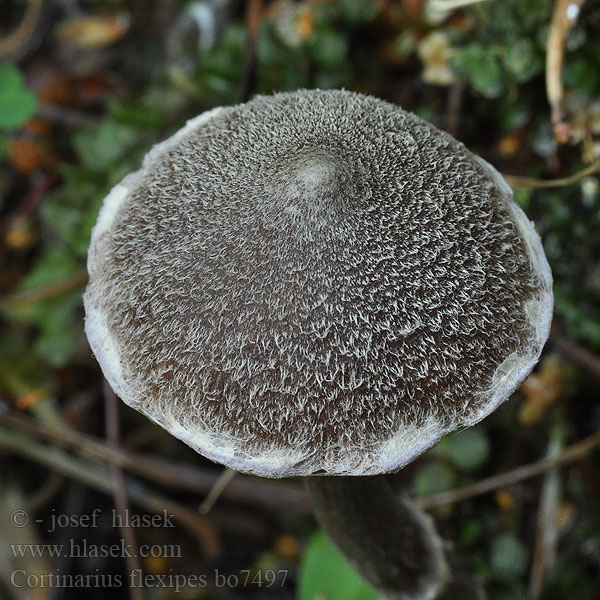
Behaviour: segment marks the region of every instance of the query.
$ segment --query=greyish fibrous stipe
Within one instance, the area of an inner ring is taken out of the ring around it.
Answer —
[[[446,432],[479,421],[504,401],[535,365],[547,336],[552,307],[551,278],[539,238],[499,174],[450,136],[400,108],[375,98],[349,92],[314,90],[259,97],[249,103],[206,112],[148,154],[140,171],[129,176],[108,195],[93,233],[89,259],[90,283],[85,295],[87,335],[108,380],[122,399],[206,456],[238,470],[274,477],[316,473],[365,475],[398,469],[436,442]]]

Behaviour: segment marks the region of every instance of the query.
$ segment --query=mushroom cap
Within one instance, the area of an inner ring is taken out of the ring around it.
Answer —
[[[141,169],[125,178],[106,198],[93,232],[88,261],[90,281],[84,297],[87,337],[109,383],[123,400],[207,457],[239,471],[272,477],[315,474],[368,475],[398,470],[454,429],[477,423],[508,398],[537,362],[548,333],[552,314],[551,275],[539,237],[497,171],[450,136],[412,114],[379,99],[346,91],[304,91],[257,98],[239,106],[215,109],[189,121],[183,129],[148,153]]]

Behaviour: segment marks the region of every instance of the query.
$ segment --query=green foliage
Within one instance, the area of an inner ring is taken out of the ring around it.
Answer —
[[[526,571],[528,563],[528,554],[526,549],[518,537],[511,533],[503,533],[493,540],[490,552],[490,561],[493,568],[498,576],[504,578],[509,578],[521,575]]]
[[[74,311],[81,303],[81,292],[73,292],[51,300],[29,304],[11,311],[14,318],[35,326],[39,332],[33,344],[33,354],[51,366],[58,367],[66,365],[72,357],[78,329],[74,324]],[[21,291],[39,289],[72,276],[79,271],[80,267],[71,254],[63,252],[51,246],[40,258],[21,283]]]
[[[566,65],[564,71],[564,76],[563,80],[566,86],[577,89],[588,94],[597,89],[600,78],[596,65],[583,56],[576,56],[569,60]]]
[[[348,50],[348,42],[346,38],[342,33],[326,28],[318,28],[313,37],[307,45],[308,55],[323,69],[327,71],[340,66],[345,60]]]
[[[472,545],[478,541],[481,537],[483,528],[480,520],[471,519],[471,520],[465,522],[460,530],[457,542],[463,547],[467,547]]]
[[[483,466],[489,457],[490,451],[490,445],[488,439],[483,430],[479,427],[471,427],[458,433],[447,436],[448,442],[446,448],[447,453],[453,465],[460,470],[468,472],[475,471]]]
[[[529,564],[528,550],[517,535],[512,532],[505,532],[496,536],[492,541],[487,564],[482,564],[479,573],[483,575],[488,583],[487,588],[495,590],[490,596],[497,600],[511,600],[525,598],[525,587],[524,582]]]
[[[371,0],[339,0],[338,4],[341,18],[347,23],[352,24],[359,24],[371,21],[378,15],[379,8],[378,3]]]
[[[472,13],[483,30],[481,34],[490,37],[503,36],[507,44],[520,34],[532,32],[536,33],[540,30],[545,30],[550,19],[553,0],[505,0],[501,2],[493,2],[485,6],[476,6],[472,9]]]
[[[431,451],[430,456],[434,459],[419,468],[413,480],[413,486],[417,495],[430,495],[447,491],[459,485],[461,480],[460,473],[473,473],[484,466],[490,454],[490,447],[488,439],[482,427],[472,427],[456,433],[452,433],[444,437],[438,445]]]
[[[21,291],[29,291],[41,288],[45,286],[61,280],[73,275],[77,272],[78,266],[72,256],[55,248],[51,248],[37,261],[32,269],[23,279],[20,287]],[[23,314],[35,310],[35,305],[21,310]]]
[[[37,389],[44,387],[45,383],[44,373],[40,370],[38,358],[31,350],[24,326],[18,323],[8,335],[0,336],[0,373],[0,393],[4,394],[8,393],[20,396]]]
[[[575,598],[579,600],[596,600],[598,590],[590,578],[580,560],[575,560],[559,555],[549,574],[544,593],[544,597],[548,600],[563,600],[566,598]]]
[[[314,3],[314,12],[317,22],[322,26],[344,30],[348,31],[349,28],[359,26],[369,22],[376,18],[379,13],[379,8],[378,3],[371,0],[339,0],[335,2],[326,2]]]
[[[18,68],[8,63],[0,63],[0,128],[11,129],[20,127],[30,118],[34,115],[37,108],[37,101],[35,96],[25,85],[22,73]]]
[[[531,118],[531,108],[526,98],[519,96],[514,98],[502,98],[498,100],[498,119],[501,126],[502,133],[508,133],[525,126]],[[529,190],[518,190],[517,193],[525,193]]]
[[[525,82],[542,72],[544,64],[541,52],[537,52],[534,42],[529,38],[520,38],[507,45],[504,53],[502,57],[505,68],[519,83]]]
[[[418,495],[430,495],[440,493],[453,488],[456,484],[456,476],[451,467],[444,462],[440,461],[436,461],[426,463],[418,470],[414,479],[413,484],[415,491]]]
[[[285,43],[272,26],[266,25],[261,31],[261,35],[257,43],[257,53],[259,61],[257,66],[258,76],[258,89],[262,92],[267,93],[269,89],[279,89],[283,91],[290,91],[304,87],[310,87],[310,65],[306,50],[303,46],[297,47]]]
[[[600,229],[600,187],[597,178],[586,178],[577,186],[573,186],[559,190],[544,190],[536,192],[529,201],[530,215],[534,218],[539,215],[545,250],[553,271],[554,280],[555,312],[565,324],[571,336],[584,341],[592,347],[600,348],[600,288],[597,283],[594,288],[594,275],[597,265],[593,258],[600,256],[600,239],[597,234]]]
[[[73,143],[82,165],[91,171],[100,172],[105,172],[120,159],[124,156],[136,145],[138,138],[136,130],[130,126],[116,123],[111,120],[101,122],[98,126],[76,132],[73,138]]]
[[[102,200],[109,188],[108,184],[101,178],[86,168],[75,165],[63,165],[59,171],[63,179],[63,185],[58,188],[50,195],[49,200],[42,206],[42,215],[47,225],[56,236],[55,240],[57,244],[68,248],[73,256],[85,257],[89,243],[91,230],[96,219]]]
[[[549,574],[547,584],[544,591],[544,598],[551,600],[561,600],[565,598],[575,598],[583,600],[595,600],[597,596],[597,589],[586,571],[586,564],[578,557],[569,556],[559,553],[558,557]],[[589,557],[600,557],[600,517],[594,516],[576,526],[571,537],[575,539],[585,555]]]
[[[9,136],[4,134],[3,132],[0,132],[0,160],[4,159],[6,156],[8,151],[9,143]]]
[[[453,58],[453,64],[458,73],[466,77],[473,88],[488,97],[496,97],[500,95],[504,88],[504,79],[500,59],[500,54],[498,48],[493,46],[486,46],[477,42],[474,42],[469,44],[458,54]]]
[[[139,122],[139,114],[126,105],[117,103],[113,105],[121,121],[109,116],[96,126],[74,132],[72,142],[80,164],[64,164],[58,169],[63,183],[51,193],[42,206],[41,215],[47,231],[51,234],[42,252],[27,275],[23,278],[19,287],[19,291],[36,290],[66,280],[82,270],[84,265],[92,229],[103,199],[114,184],[140,165],[142,150],[140,129],[132,125],[131,121]],[[36,358],[53,367],[65,367],[73,358],[81,330],[80,321],[81,293],[80,289],[47,301],[34,303],[9,311],[12,318],[32,326],[36,334],[29,350]]]
[[[164,112],[160,103],[151,90],[147,94],[143,95],[137,102],[124,102],[114,97],[108,101],[108,110],[115,122],[138,128],[144,130],[151,130],[159,128],[164,120]]]
[[[378,595],[352,568],[345,559],[322,532],[317,532],[311,539],[302,558],[299,570],[299,576],[297,596],[298,600],[314,600],[318,598],[325,600],[378,600]]]
[[[589,299],[582,296],[581,292],[570,286],[557,283],[554,288],[555,302],[555,313],[561,317],[571,335],[576,338],[583,340],[595,348],[600,348],[600,309],[597,303]]]
[[[505,0],[501,2],[490,2],[484,7],[474,7],[470,11],[476,23],[475,27],[462,36],[462,42],[458,42],[452,64],[458,74],[467,79],[468,83],[477,91],[488,98],[498,98],[517,85],[527,82],[543,72],[545,51],[544,41],[535,35],[547,25],[551,11],[551,3],[546,0]]]
[[[199,93],[212,99],[215,105],[222,104],[232,104],[235,100],[236,92],[245,60],[245,51],[247,35],[247,27],[242,24],[236,24],[228,28],[223,37],[214,48],[199,55],[196,82]]]

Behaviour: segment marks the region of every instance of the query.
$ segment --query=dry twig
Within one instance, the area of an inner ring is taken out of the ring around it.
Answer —
[[[564,89],[562,81],[562,71],[564,59],[566,39],[570,30],[578,17],[583,0],[556,0],[550,25],[546,48],[546,91],[551,110],[551,119],[555,140],[560,144],[568,142],[571,136],[571,127],[566,123],[563,103],[564,99]]]
[[[72,448],[80,455],[97,460],[104,460],[118,465],[123,469],[164,485],[205,494],[211,490],[218,478],[218,474],[213,470],[199,468],[137,453],[129,452],[121,448],[111,448],[104,441],[68,428],[58,430],[38,422],[15,411],[0,413],[0,423],[26,433],[30,436],[49,441],[54,445],[65,448]],[[238,475],[223,492],[223,496],[236,501],[257,503],[277,509],[293,509],[307,512],[309,508],[303,487],[242,475]]]
[[[262,8],[262,0],[250,0],[247,9],[247,15],[248,35],[245,52],[245,60],[241,77],[239,82],[236,99],[237,103],[241,103],[245,102],[249,99],[252,89],[254,81],[256,69],[256,41],[260,24],[260,20]]]
[[[128,471],[139,474],[162,484],[207,494],[219,476],[205,470],[157,459],[119,449],[110,448],[99,440],[72,430],[55,430],[14,412],[0,413],[0,423],[26,432],[31,436],[48,440],[57,446],[76,448],[83,454],[116,463]],[[414,499],[415,504],[424,509],[464,500],[540,475],[557,465],[563,465],[581,459],[600,445],[600,431],[566,448],[560,456],[541,459],[508,472],[493,476],[466,487],[431,496]],[[223,496],[236,501],[254,502],[280,509],[308,511],[309,507],[305,494],[302,488],[239,474],[223,492]]]
[[[551,333],[550,340],[554,347],[565,357],[569,360],[575,363],[590,373],[595,379],[600,379],[600,357],[591,352],[585,348],[566,338],[552,331]]]
[[[25,52],[41,18],[43,6],[43,0],[28,0],[24,15],[16,29],[8,35],[0,40],[0,58],[18,58]]]
[[[578,460],[584,457],[600,445],[600,431],[568,447],[559,456],[550,456],[507,472],[503,473],[478,481],[471,485],[465,487],[434,495],[414,499],[415,504],[422,509],[428,509],[465,500],[540,475],[557,466]]]
[[[141,571],[141,565],[138,555],[135,528],[125,525],[128,521],[127,516],[130,512],[128,495],[123,472],[118,465],[110,463],[110,475],[112,483],[115,508],[122,524],[120,530],[124,541],[128,547],[135,549],[133,553],[127,553],[126,562],[130,574]],[[115,448],[119,446],[119,419],[117,397],[104,378],[103,383],[105,414],[105,425],[107,441],[109,446]],[[129,592],[131,600],[144,600],[143,588],[138,586],[129,586]]]
[[[506,175],[503,177],[513,189],[522,189],[520,188],[531,189],[559,187],[570,185],[577,182],[583,178],[600,171],[600,158],[585,168],[570,176],[548,180],[542,180],[534,178]]]
[[[545,577],[551,568],[555,559],[558,541],[558,516],[561,490],[559,469],[556,465],[548,471],[545,476],[539,505],[536,538],[527,597],[533,600],[538,600],[542,593]],[[560,456],[564,449],[565,425],[562,414],[559,410],[557,422],[553,426],[547,454],[548,458],[552,458]]]
[[[222,494],[226,488],[236,475],[236,471],[226,467],[221,473],[210,490],[205,499],[200,506],[199,509],[200,514],[208,514],[218,499]]]
[[[80,482],[98,491],[112,495],[113,487],[109,472],[106,468],[93,464],[88,461],[76,458],[53,446],[49,446],[38,442],[26,435],[0,426],[0,447],[47,467],[65,476]],[[207,554],[213,554],[219,550],[219,540],[215,531],[208,521],[194,512],[160,495],[138,482],[127,480],[127,489],[129,496],[134,503],[151,512],[161,513],[165,510],[188,529],[198,538]]]
[[[447,11],[466,7],[483,2],[488,0],[430,0],[430,9],[438,11]]]

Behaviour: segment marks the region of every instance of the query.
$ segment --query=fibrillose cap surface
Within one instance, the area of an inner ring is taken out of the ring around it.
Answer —
[[[317,473],[367,475],[396,470],[434,444],[446,432],[476,423],[507,399],[536,363],[547,338],[552,310],[551,277],[539,238],[499,173],[453,138],[404,110],[375,98],[349,92],[313,90],[259,97],[247,104],[210,111],[192,120],[170,139],[150,150],[141,169],[116,186],[106,199],[93,232],[88,264],[91,279],[85,295],[87,337],[108,381],[122,399],[204,455],[236,470],[274,477]]]

